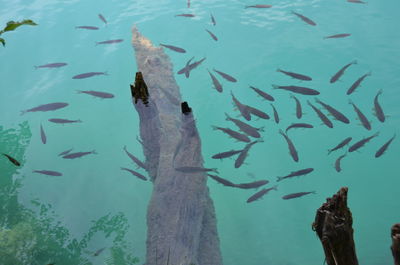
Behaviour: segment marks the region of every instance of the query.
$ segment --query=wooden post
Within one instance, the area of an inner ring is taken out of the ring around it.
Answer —
[[[394,260],[394,264],[396,265],[400,265],[400,223],[397,223],[392,226],[391,232],[392,244],[391,249]]]

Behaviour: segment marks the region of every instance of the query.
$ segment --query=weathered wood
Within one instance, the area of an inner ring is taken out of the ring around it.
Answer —
[[[322,244],[325,254],[326,263],[329,265],[358,265],[358,261],[356,255],[355,246],[353,237],[352,218],[351,210],[347,206],[347,197],[348,187],[343,187],[331,198],[327,198],[327,202],[322,205],[317,211],[314,223],[312,224],[312,228],[317,234]]]
[[[202,167],[201,143],[192,111],[186,115],[181,113],[181,99],[178,86],[175,81],[173,69],[168,56],[164,53],[162,48],[153,46],[150,40],[143,37],[134,27],[132,43],[134,48],[138,70],[142,72],[150,94],[148,107],[145,107],[141,101],[134,105],[139,115],[140,123],[140,132],[148,171],[153,183],[153,192],[149,203],[147,217],[147,242],[146,265],[165,265],[168,259],[169,265],[222,265],[219,243],[216,225],[215,210],[206,185],[207,177],[204,173],[185,173],[176,171],[174,167],[190,166],[195,167]]]
[[[391,232],[392,244],[391,249],[394,260],[394,264],[396,265],[400,265],[400,223],[397,223],[392,226]]]

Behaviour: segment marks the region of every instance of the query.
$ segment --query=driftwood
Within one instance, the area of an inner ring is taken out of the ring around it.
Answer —
[[[178,86],[174,78],[174,72],[168,56],[164,53],[162,47],[154,47],[150,40],[143,37],[134,27],[132,42],[134,48],[138,70],[142,72],[149,91],[149,102],[147,107],[139,100],[138,104],[133,104],[139,115],[140,123],[140,134],[148,173],[153,183],[153,190],[148,207],[147,218],[147,228],[146,265],[182,265],[222,265],[222,261],[216,225],[215,210],[206,185],[207,177],[204,172],[190,173],[177,172],[174,168],[186,166],[197,167],[203,167],[203,159],[201,153],[201,143],[192,111],[185,116],[181,111],[181,99]]]
[[[348,188],[343,186],[332,198],[327,198],[327,202],[322,205],[317,211],[314,223],[312,225],[313,230],[316,232],[322,244],[325,254],[326,263],[329,265],[358,265],[353,237],[352,219],[352,215],[349,208],[347,206],[347,196]]]
[[[394,264],[396,265],[400,265],[400,223],[397,223],[392,226],[391,232],[392,244],[391,249],[394,260]]]

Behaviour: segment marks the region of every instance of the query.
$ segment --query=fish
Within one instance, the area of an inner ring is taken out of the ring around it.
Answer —
[[[286,200],[291,199],[292,199],[304,196],[310,194],[316,194],[316,191],[313,191],[309,192],[301,192],[289,194],[282,197],[282,199]]]
[[[214,126],[211,127],[215,130],[220,130],[239,141],[246,142],[250,142],[250,138],[246,135],[235,131],[228,128],[225,128]]]
[[[373,135],[369,137],[363,139],[357,142],[351,146],[350,147],[348,150],[349,152],[353,152],[361,148],[362,147],[371,140],[379,135],[379,132],[378,132]]]
[[[213,67],[213,71],[217,73],[226,80],[230,82],[237,82],[237,79],[236,79],[228,74],[225,73],[217,70],[214,68]]]
[[[78,119],[79,120],[70,120],[66,119],[54,118],[50,118],[52,119],[48,119],[48,121],[59,124],[74,123],[81,123],[82,121]]]
[[[170,45],[164,44],[159,43],[161,44],[159,45],[169,49],[179,53],[186,53],[186,50],[182,48]]]
[[[216,21],[212,14],[210,12],[211,22],[214,26],[216,25]]]
[[[195,17],[195,15],[193,14],[184,13],[182,14],[175,15],[175,17]]]
[[[214,88],[219,92],[221,93],[223,92],[223,88],[221,84],[215,76],[207,69],[208,72],[210,76],[213,83]]]
[[[344,73],[347,68],[354,64],[357,64],[357,61],[355,60],[341,68],[336,74],[331,77],[330,82],[331,83],[333,83],[340,79],[340,78]]]
[[[387,149],[392,142],[396,136],[396,133],[392,138],[387,141],[383,146],[379,148],[375,154],[375,158],[377,158],[384,154]]]
[[[272,103],[270,104],[273,110],[274,118],[275,121],[278,125],[280,121],[280,119],[278,113],[273,104]]]
[[[205,57],[203,58],[202,59],[191,64],[190,65],[190,61],[187,65],[187,69],[185,73],[185,76],[188,78],[190,74],[190,70],[191,71],[199,66],[206,58]]]
[[[22,115],[28,112],[36,112],[41,111],[43,112],[48,111],[52,111],[60,109],[65,107],[69,105],[68,103],[60,102],[55,102],[57,103],[52,103],[40,105],[36,107],[26,110],[21,111],[21,115]]]
[[[91,154],[97,154],[97,153],[94,149],[93,151],[85,152],[80,152],[70,153],[63,156],[62,157],[62,158],[66,159],[70,159],[81,158],[79,157],[85,156]]]
[[[348,118],[342,113],[336,109],[329,105],[316,98],[315,101],[322,106],[337,120],[342,122],[346,124],[349,124],[350,122]]]
[[[332,123],[325,114],[324,114],[317,108],[313,105],[312,105],[310,101],[307,101],[308,105],[312,107],[315,112],[316,112],[318,116],[327,127],[332,128],[333,128],[333,124]]]
[[[269,183],[269,181],[267,180],[259,180],[261,181],[256,181],[249,183],[245,183],[235,184],[235,187],[243,189],[251,189],[255,188],[255,189],[260,187]]]
[[[72,147],[71,149],[64,151],[57,155],[59,156],[63,156],[69,153],[74,149]]]
[[[257,200],[261,198],[265,195],[270,191],[273,190],[277,190],[277,185],[274,186],[270,188],[265,189],[265,188],[259,191],[253,195],[248,198],[246,202],[249,203],[250,203]]]
[[[374,99],[374,107],[375,115],[378,119],[379,121],[383,123],[385,121],[385,117],[386,118],[382,108],[378,101],[378,96],[382,94],[383,91],[381,90],[380,89]]]
[[[101,98],[113,98],[114,96],[113,94],[99,91],[87,90],[77,90],[77,93],[83,94],[82,93],[90,95]]]
[[[206,29],[205,29],[213,39],[213,40],[218,41],[218,40],[217,36],[210,31]]]
[[[244,106],[248,109],[249,113],[263,119],[270,119],[270,116],[266,113],[260,110],[250,106],[246,105]]]
[[[353,3],[366,4],[366,2],[359,0],[347,0],[347,2]]]
[[[52,63],[38,66],[34,66],[35,69],[44,68],[59,68],[67,65],[67,63],[63,63],[64,62],[60,63]]]
[[[21,165],[20,162],[19,162],[14,158],[9,155],[8,155],[4,153],[2,153],[10,162],[17,166],[20,166]]]
[[[344,38],[352,35],[348,33],[340,33],[342,34],[337,34],[329,36],[324,37],[324,39],[337,38]]]
[[[137,164],[137,166],[138,166],[146,170],[147,170],[147,166],[141,161],[128,151],[126,146],[124,146],[124,150],[129,157],[130,157],[133,162]]]
[[[305,22],[310,25],[315,26],[316,26],[316,23],[309,18],[305,16],[300,14],[293,11],[292,10],[292,14],[296,15],[297,16]]]
[[[177,74],[186,74],[184,75],[188,78],[190,73],[189,72],[189,68],[190,62],[194,59],[194,55],[186,64],[185,67],[184,67],[177,72]]]
[[[309,174],[310,173],[315,170],[313,169],[315,168],[305,168],[307,169],[303,169],[296,171],[291,172],[289,175],[281,177],[279,175],[277,178],[277,182],[281,181],[288,178],[296,177]]]
[[[314,128],[313,125],[306,123],[292,123],[291,125],[286,128],[285,132],[287,133],[288,131],[289,130],[293,128]]]
[[[341,161],[347,154],[347,153],[345,154],[340,156],[336,159],[335,164],[335,169],[337,172],[341,172],[342,168],[341,170]]]
[[[98,75],[108,75],[108,73],[106,72],[87,72],[89,73],[84,73],[73,76],[72,79],[82,79],[92,77]]]
[[[348,137],[342,141],[337,145],[333,148],[328,150],[328,155],[332,152],[342,148],[343,147],[349,143],[352,139],[352,137]]]
[[[212,156],[213,159],[220,159],[227,158],[240,153],[243,151],[241,150],[231,150],[229,151],[218,153]]]
[[[231,95],[234,102],[234,103],[241,114],[247,121],[249,121],[251,120],[251,116],[249,110],[249,108],[245,105],[238,101],[236,97],[234,96],[232,91],[231,90]]]
[[[226,113],[225,112],[226,118],[226,120],[231,121],[243,132],[246,134],[255,138],[260,138],[261,136],[259,132],[257,131],[263,131],[263,127],[259,128],[256,128],[248,124],[237,119],[231,117]]]
[[[225,179],[219,177],[219,176],[209,174],[207,175],[216,181],[224,185],[225,186],[234,187],[237,186],[233,183]]]
[[[47,138],[44,130],[42,126],[42,123],[40,126],[41,140],[43,144],[46,144],[47,140]]]
[[[207,168],[199,167],[183,166],[185,167],[181,167],[175,168],[175,170],[186,173],[194,173],[203,172],[207,172],[211,171],[217,173],[217,174],[219,173],[217,169],[218,168]]]
[[[244,162],[244,161],[246,158],[251,147],[256,143],[261,142],[260,140],[257,140],[247,144],[243,150],[241,152],[237,158],[234,165],[235,168],[239,168]]]
[[[190,8],[190,0],[188,0],[187,3],[187,7]]]
[[[297,86],[283,86],[273,85],[271,86],[275,89],[281,89],[304,95],[319,95],[320,93],[320,92],[314,89],[309,88],[305,87]]]
[[[295,96],[291,94],[290,97],[294,99],[296,104],[296,116],[298,119],[302,119],[301,118],[303,114],[302,111],[302,107],[300,102]]]
[[[281,130],[279,130],[279,132],[285,139],[288,145],[289,151],[293,160],[296,162],[300,161],[299,160],[297,151],[293,143],[289,137]]]
[[[123,39],[111,39],[113,40],[109,40],[98,42],[96,42],[96,45],[107,44],[113,44],[123,42]]]
[[[107,21],[106,20],[102,14],[98,14],[98,16],[107,26]]]
[[[55,171],[47,170],[35,170],[31,172],[36,173],[37,173],[45,175],[54,176],[62,176],[63,174],[59,172]]]
[[[93,30],[97,30],[100,28],[93,26],[77,26],[74,28],[79,29],[84,29]]]
[[[371,76],[372,73],[370,72],[368,73],[367,73],[362,76],[355,81],[347,91],[346,94],[349,95],[353,93],[357,87],[359,87],[361,83],[367,76]]]
[[[121,168],[119,169],[124,170],[131,173],[133,175],[145,181],[147,181],[147,178],[143,175],[135,171],[128,168],[121,167]]]
[[[368,130],[371,130],[371,125],[367,118],[366,117],[356,105],[350,100],[349,101],[349,105],[350,103],[353,107],[355,112],[356,112],[359,119],[364,127],[365,128]]]
[[[273,5],[261,4],[256,4],[258,5],[253,5],[245,6],[246,10],[248,8],[271,8],[272,6]]]
[[[311,81],[312,79],[311,77],[297,73],[285,71],[280,69],[277,69],[277,72],[280,72],[293,78],[304,81]]]
[[[267,93],[255,87],[251,86],[248,86],[252,89],[259,95],[263,98],[269,101],[273,101],[271,102],[275,101],[274,97]]]

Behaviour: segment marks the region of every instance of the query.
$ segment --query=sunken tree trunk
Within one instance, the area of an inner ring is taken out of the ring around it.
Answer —
[[[400,223],[397,223],[392,226],[391,232],[392,244],[391,249],[394,260],[394,264],[396,265],[400,265]]]
[[[358,265],[353,237],[352,218],[351,210],[347,206],[347,196],[348,188],[343,186],[332,198],[327,198],[327,202],[322,205],[317,211],[314,223],[312,225],[313,230],[316,232],[322,244],[325,254],[327,265]]]
[[[147,242],[146,265],[191,265],[222,265],[222,261],[216,225],[215,210],[206,185],[207,177],[204,173],[185,173],[177,171],[173,168],[186,166],[197,167],[203,167],[203,160],[201,152],[201,143],[192,112],[185,116],[181,112],[179,88],[174,78],[173,68],[169,58],[164,52],[162,48],[153,46],[151,41],[142,36],[135,27],[132,31],[133,35],[132,42],[135,52],[137,67],[142,73],[150,94],[148,108],[139,100],[138,104],[133,103],[139,115],[140,123],[140,132],[147,169],[153,183],[153,189],[147,212]]]

